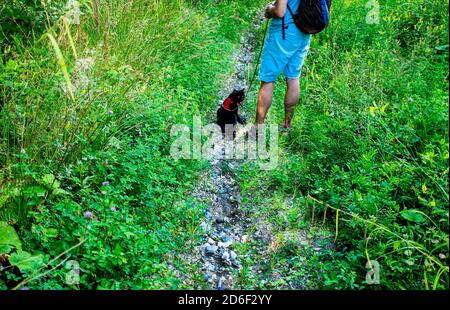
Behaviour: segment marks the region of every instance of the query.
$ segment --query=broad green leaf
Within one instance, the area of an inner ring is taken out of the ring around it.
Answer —
[[[18,267],[21,272],[26,272],[30,271],[35,270],[42,266],[43,262],[43,258],[42,255],[34,255],[34,256],[29,253],[25,251],[18,251],[17,253],[13,253],[9,259],[10,264],[14,266]]]
[[[58,230],[54,228],[44,228],[43,231],[45,236],[49,238],[56,238],[58,235]]]
[[[60,187],[60,183],[53,174],[47,174],[43,176],[42,180],[43,184],[50,188],[57,189]]]
[[[54,189],[52,193],[54,194],[52,195],[59,196],[71,196],[71,193],[60,188],[56,188],[58,189]]]
[[[415,222],[418,223],[424,222],[425,220],[424,216],[417,210],[413,209],[402,210],[401,213],[402,217],[409,221]]]
[[[44,187],[40,186],[35,186],[31,188],[32,192],[38,196],[39,197],[44,197],[47,191]]]
[[[16,249],[21,249],[21,242],[18,236],[13,227],[12,227],[5,222],[0,222],[0,254],[5,254],[10,252],[13,247],[18,248]]]

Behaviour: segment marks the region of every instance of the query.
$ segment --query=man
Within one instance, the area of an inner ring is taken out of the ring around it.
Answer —
[[[310,44],[310,35],[302,32],[297,28],[290,10],[295,14],[299,5],[300,0],[279,0],[274,3],[267,5],[265,14],[268,19],[272,18],[265,44],[263,52],[259,78],[261,85],[259,92],[256,115],[256,124],[263,124],[265,120],[268,110],[272,104],[274,83],[282,71],[286,79],[287,88],[284,100],[285,112],[285,117],[283,123],[283,128],[287,130],[290,128],[295,106],[299,102],[300,90],[299,79],[304,60],[308,52]]]

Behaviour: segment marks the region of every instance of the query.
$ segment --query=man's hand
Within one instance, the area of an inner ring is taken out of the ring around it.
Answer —
[[[282,18],[285,16],[287,7],[287,1],[289,0],[278,0],[275,2],[273,2],[267,5],[266,8],[265,12],[265,16],[267,19],[274,18]]]
[[[273,13],[276,7],[274,2],[271,2],[273,3],[269,3],[266,7],[265,12],[265,18],[268,19],[272,18],[273,17]]]

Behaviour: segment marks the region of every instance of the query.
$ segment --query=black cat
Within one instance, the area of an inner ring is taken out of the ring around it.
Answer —
[[[245,125],[246,121],[245,118],[238,114],[239,104],[242,103],[245,98],[245,89],[243,88],[241,89],[234,89],[232,93],[227,97],[217,111],[217,123],[221,128],[222,134],[225,134],[225,125],[230,124],[234,126],[238,123]],[[235,132],[233,132],[233,139],[235,136]]]

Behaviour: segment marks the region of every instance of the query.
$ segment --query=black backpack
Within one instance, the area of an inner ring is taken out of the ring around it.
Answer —
[[[303,32],[307,34],[316,34],[322,31],[328,26],[330,18],[330,14],[331,0],[301,0],[296,15],[287,4],[287,7],[289,12],[293,17],[296,26]],[[283,19],[283,25],[284,23],[284,17]],[[283,27],[283,33],[285,28]]]

